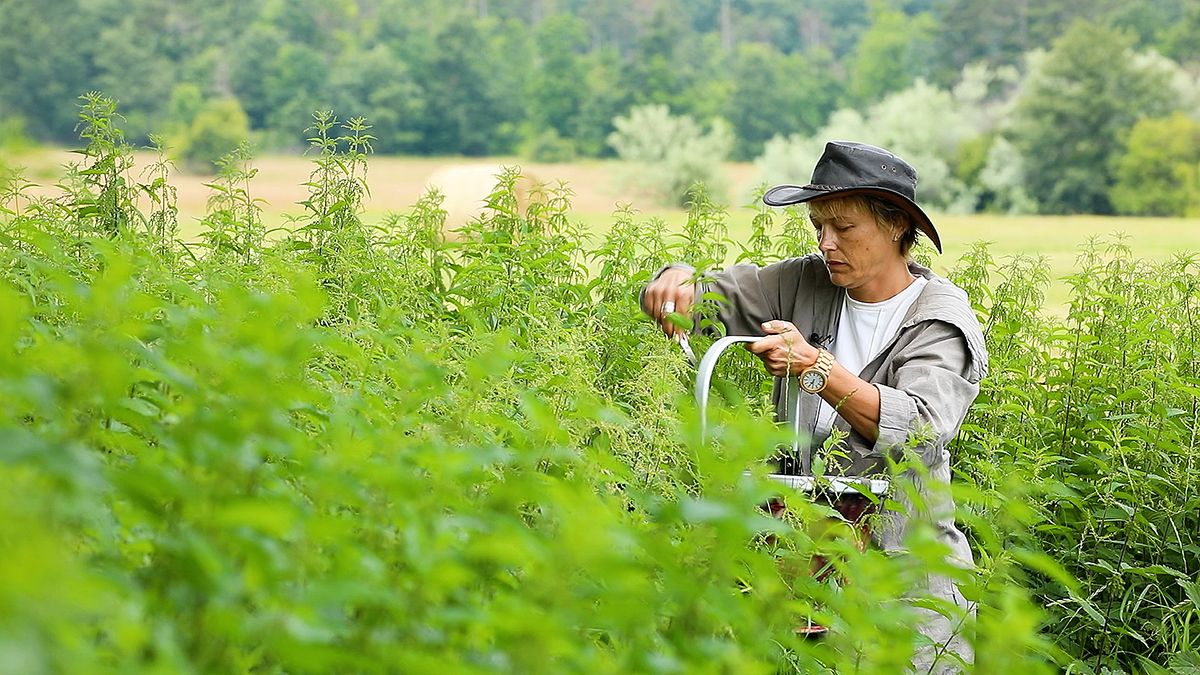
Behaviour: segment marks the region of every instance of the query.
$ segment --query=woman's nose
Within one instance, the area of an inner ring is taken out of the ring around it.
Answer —
[[[818,237],[819,249],[824,250],[832,250],[836,248],[835,237],[829,227],[823,227],[817,232]]]

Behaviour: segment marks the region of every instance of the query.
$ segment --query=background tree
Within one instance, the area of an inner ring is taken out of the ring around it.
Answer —
[[[588,97],[586,52],[588,45],[587,25],[581,20],[571,15],[563,14],[546,19],[535,30],[535,41],[539,58],[533,75],[528,98],[531,125],[540,130],[552,130],[562,138],[571,138],[584,101]]]
[[[1026,159],[1031,194],[1046,213],[1112,213],[1108,194],[1113,184],[1113,164],[1121,149],[1121,137],[1139,118],[1167,114],[1175,104],[1168,83],[1162,73],[1139,66],[1133,56],[1131,35],[1079,19],[1058,41],[1037,68],[1032,72],[1017,105],[1013,142]]]
[[[1180,61],[1200,61],[1200,3],[1193,2],[1187,5],[1179,21],[1160,27],[1159,42],[1164,54]]]
[[[620,86],[622,60],[615,49],[607,48],[592,52],[585,61],[586,69],[584,80],[580,83],[584,93],[577,115],[572,124],[570,137],[574,139],[576,148],[583,154],[591,156],[611,155],[611,148],[607,143],[607,139],[612,130],[612,121],[619,112],[628,108],[630,100],[629,92]]]
[[[510,154],[516,147],[521,137],[521,123],[530,117],[529,104],[530,83],[533,75],[536,50],[528,25],[513,19],[501,21],[488,21],[483,24],[486,37],[485,55],[488,59],[489,71],[486,81],[491,109],[488,113],[496,122],[492,144],[486,152],[490,154]]]
[[[1166,34],[1172,27],[1177,26],[1185,21],[1188,9],[1198,6],[1193,0],[1158,0],[1153,2],[1116,3],[1106,11],[1106,18],[1111,25],[1124,29],[1134,34],[1137,47],[1142,48],[1153,48],[1161,50],[1164,46]]]
[[[1125,144],[1125,151],[1117,163],[1115,171],[1116,182],[1111,191],[1111,200],[1117,212],[1130,215],[1169,216],[1183,216],[1200,209],[1200,194],[1196,180],[1200,162],[1200,124],[1180,112],[1165,118],[1145,118],[1134,125]]]
[[[639,36],[624,70],[623,85],[629,92],[632,102],[636,104],[654,103],[667,105],[675,110],[686,110],[692,103],[684,99],[688,88],[684,77],[685,73],[677,66],[676,52],[685,40],[686,30],[681,14],[660,6],[654,13],[651,20]]]
[[[992,0],[935,0],[933,12],[938,24],[935,61],[937,66],[932,75],[935,81],[945,86],[951,84],[964,64],[982,62],[992,65],[1018,65],[1022,55],[1028,48],[1029,0],[1014,0],[1010,2],[996,2]]]
[[[880,0],[872,6],[870,27],[863,35],[849,64],[850,74],[846,98],[848,102],[861,104],[879,100],[890,93],[904,89],[919,77],[928,75],[931,58],[935,23],[930,15],[922,14],[911,17],[889,7]]]
[[[72,143],[77,95],[101,89],[120,99],[129,141],[144,145],[151,130],[169,134],[178,116],[169,103],[181,85],[209,100],[237,98],[261,150],[299,150],[313,110],[335,108],[345,115],[370,117],[379,152],[425,154],[493,154],[520,151],[548,159],[611,155],[612,119],[638,104],[664,104],[699,121],[724,116],[732,122],[738,159],[756,156],[775,133],[810,136],[830,121],[836,102],[867,118],[866,111],[923,78],[947,93],[962,86],[964,67],[974,63],[1020,68],[1034,76],[1022,90],[1026,124],[996,128],[1016,79],[988,82],[985,104],[965,106],[986,117],[970,124],[1003,134],[1018,155],[1029,154],[1038,124],[1058,125],[1063,133],[1103,147],[1096,152],[1069,144],[1026,168],[1032,173],[1077,175],[1068,206],[1049,200],[1052,211],[1105,209],[1122,135],[1139,117],[1170,112],[1141,100],[1144,86],[1120,82],[1115,72],[1161,72],[1142,80],[1169,79],[1178,109],[1200,111],[1200,8],[1194,0],[1131,3],[1114,0],[1020,0],[1004,3],[961,0],[477,0],[447,3],[430,0],[253,0],[214,3],[207,0],[63,0],[59,2],[0,0],[0,118],[23,118],[34,140]],[[1059,67],[1059,81],[1035,86],[1042,70],[1025,67],[1030,49],[1049,44],[1080,16],[1111,32],[1090,35],[1097,53]],[[968,167],[959,165],[967,156],[936,154],[954,179],[987,198],[980,177],[992,136],[979,141]],[[1057,95],[1060,83],[1080,82],[1050,106],[1051,118],[1040,117],[1035,91]],[[1103,49],[1117,69],[1093,81],[1071,69],[1104,69]],[[1104,172],[1087,199],[1074,196],[1098,165]],[[1059,114],[1073,119],[1067,125],[1044,122]]]
[[[407,65],[386,45],[378,44],[366,51],[351,49],[344,51],[331,69],[329,86],[333,110],[354,111],[355,116],[365,116],[372,126],[373,146],[376,152],[390,154],[408,152],[418,145],[419,137],[416,125],[426,112],[424,92],[411,74]]]
[[[477,20],[463,16],[446,24],[437,34],[427,60],[417,66],[417,80],[425,93],[429,107],[419,122],[417,150],[426,153],[444,152],[477,155],[510,151],[516,134],[515,124],[518,113],[508,103],[524,94],[524,85],[515,91],[505,91],[497,82],[498,74],[522,55],[494,54]]]
[[[783,54],[769,44],[747,43],[737,46],[732,71],[733,90],[726,103],[724,115],[731,123],[738,139],[734,157],[746,160],[760,155],[766,141],[776,135],[797,133],[810,134],[821,126],[835,107],[837,88],[830,68],[832,59],[827,52],[820,51],[804,54]]]
[[[165,46],[157,43],[171,39],[171,33],[161,20],[163,15],[147,12],[127,13],[99,32],[95,58],[101,72],[96,81],[99,89],[120,102],[126,119],[128,132],[135,138],[146,136],[163,117],[165,105],[178,78],[177,65],[165,52]]]
[[[1024,158],[1010,141],[1002,136],[995,136],[989,147],[985,163],[978,174],[978,186],[982,194],[982,205],[986,210],[1016,215],[1036,212],[1037,204],[1029,194],[1027,176]]]
[[[728,124],[721,120],[715,120],[707,131],[688,115],[673,116],[666,105],[650,105],[632,108],[628,115],[616,118],[609,141],[621,159],[628,163],[626,178],[630,184],[664,204],[683,205],[690,187],[697,183],[703,184],[710,195],[721,195],[724,187],[719,165],[729,155],[733,139]]]
[[[304,43],[284,42],[276,53],[263,76],[264,82],[263,91],[266,103],[266,122],[268,127],[276,132],[277,143],[297,147],[303,147],[304,135],[297,132],[306,128],[312,117],[313,109],[332,109],[331,101],[326,89],[327,80],[324,74],[328,64],[323,54]]]
[[[209,100],[197,113],[191,122],[177,152],[179,157],[192,169],[211,172],[217,167],[217,162],[248,139],[250,132],[248,118],[235,97]]]
[[[273,91],[268,95],[268,75],[276,68],[276,58],[287,38],[279,28],[266,21],[254,21],[235,39],[232,48],[239,56],[231,62],[228,71],[229,86],[242,103],[254,128],[263,130],[269,126],[276,98],[282,98],[283,92]],[[281,84],[277,79],[272,82]]]
[[[101,22],[80,0],[66,0],[50,3],[25,2],[21,0],[0,0],[0,61],[4,73],[0,80],[0,116],[20,116],[27,121],[29,133],[40,138],[72,139],[77,116],[74,98],[96,86],[93,60],[94,30]]]

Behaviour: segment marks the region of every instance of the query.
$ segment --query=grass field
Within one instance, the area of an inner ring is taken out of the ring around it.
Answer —
[[[1061,278],[1072,271],[1080,246],[1090,238],[1123,236],[1135,256],[1160,261],[1178,253],[1200,252],[1200,218],[1137,218],[1094,216],[1022,216],[933,214],[946,248],[934,266],[939,273],[948,270],[975,241],[988,241],[997,258],[1017,254],[1045,256],[1053,282],[1047,294],[1047,309],[1058,314],[1069,294]],[[619,164],[614,161],[590,160],[567,164],[536,164],[512,158],[409,157],[371,157],[368,179],[372,192],[365,205],[368,223],[409,209],[425,190],[430,176],[449,167],[466,165],[519,166],[538,181],[567,183],[573,191],[573,213],[591,232],[605,232],[617,205],[628,203],[648,217],[660,217],[669,229],[682,228],[686,215],[682,209],[664,209],[639,198],[621,185]],[[299,215],[312,164],[302,156],[270,155],[254,161],[258,173],[251,187],[252,196],[261,201],[267,227],[286,226],[288,215]],[[178,190],[181,238],[195,239],[211,191],[205,184],[213,179],[209,176],[177,172],[172,181]],[[735,239],[749,231],[753,210],[743,206],[759,179],[757,169],[749,163],[728,163],[724,172],[729,181],[730,233]],[[16,157],[3,158],[9,164],[26,167],[26,178],[39,185],[35,194],[56,195],[55,180],[74,155],[63,149],[42,149]],[[154,158],[148,153],[137,154],[135,178]],[[467,201],[473,201],[478,188],[466,189]]]

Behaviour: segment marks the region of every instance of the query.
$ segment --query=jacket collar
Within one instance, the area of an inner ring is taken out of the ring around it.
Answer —
[[[926,278],[928,282],[906,315],[899,332],[925,321],[941,321],[954,325],[964,336],[970,350],[972,374],[980,380],[987,374],[988,356],[983,335],[966,293],[950,281],[933,273],[930,269],[910,261],[909,268],[913,274]]]

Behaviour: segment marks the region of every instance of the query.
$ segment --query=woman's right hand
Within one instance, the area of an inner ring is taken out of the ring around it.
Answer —
[[[645,313],[657,321],[665,334],[670,337],[685,334],[685,330],[675,325],[667,316],[673,313],[688,316],[695,299],[695,287],[692,281],[694,274],[692,270],[680,267],[673,267],[666,270],[646,287],[642,300],[642,308]]]

